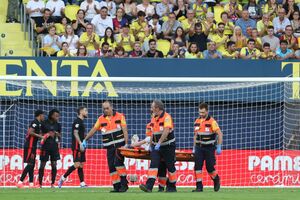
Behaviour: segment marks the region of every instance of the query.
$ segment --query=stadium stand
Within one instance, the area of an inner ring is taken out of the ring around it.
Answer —
[[[149,48],[149,39],[157,39],[157,49],[163,52],[165,58],[168,52],[173,49],[173,44],[179,44],[179,52],[187,52],[191,42],[196,42],[200,52],[190,57],[195,58],[205,58],[203,53],[210,41],[216,43],[216,49],[209,52],[212,58],[221,58],[217,54],[222,53],[222,58],[243,59],[300,59],[300,25],[299,12],[300,0],[216,0],[159,0],[155,1],[143,0],[134,1],[130,0],[121,1],[101,0],[23,0],[18,9],[22,26],[16,24],[3,25],[1,32],[4,37],[1,41],[2,55],[15,55],[56,56],[60,50],[59,56],[77,56],[76,51],[80,43],[87,48],[88,56],[113,57],[119,57],[115,51],[117,45],[125,49],[124,57],[131,55],[135,42],[140,42],[142,51],[141,58],[145,55]],[[285,42],[270,44],[272,52],[268,54],[268,47],[265,52],[263,47],[266,42],[263,38],[268,35],[268,41],[274,41],[273,35],[281,41],[286,40]],[[87,23],[92,23],[94,27],[92,38],[83,38],[82,33],[86,32]],[[104,42],[109,42],[109,54],[96,54],[103,51],[102,46]],[[2,22],[5,21],[5,15],[8,1],[4,0]],[[48,28],[54,24],[56,34],[48,35]],[[67,36],[65,28],[69,23],[75,31],[70,30]],[[248,39],[255,39],[254,46],[247,45]],[[62,42],[68,42],[68,49],[62,50]],[[230,40],[236,43],[228,50],[227,45]],[[274,26],[274,34],[269,33],[270,26]],[[128,33],[122,33],[126,26],[130,28]],[[113,29],[113,33],[105,34],[108,28]],[[45,8],[50,16],[43,17]],[[7,18],[7,22],[14,22],[17,20]],[[80,40],[72,40],[75,34]],[[175,53],[174,58],[183,58]],[[23,37],[20,29],[25,32]],[[246,56],[241,56],[240,50]],[[100,37],[95,39],[95,34]],[[34,49],[28,48],[27,44]],[[198,26],[202,28],[197,31]],[[84,44],[79,41],[86,41]]]
[[[4,6],[0,6],[0,38],[0,56],[32,56],[32,49],[29,47],[28,34],[21,31],[21,24],[19,23],[5,23],[6,19],[7,12],[8,0],[1,1],[1,3]]]

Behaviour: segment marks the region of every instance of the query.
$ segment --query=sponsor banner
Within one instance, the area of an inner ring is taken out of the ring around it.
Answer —
[[[41,58],[23,57],[2,57],[0,60],[0,76],[6,76],[10,75],[19,76],[52,76],[57,77],[61,76],[76,77],[178,77],[284,77],[288,76],[299,77],[300,62],[296,60],[292,60],[287,62],[277,61],[251,60],[221,60],[214,60],[184,59],[116,59],[80,58],[49,58],[45,57]],[[127,97],[118,92],[117,87],[124,87],[124,84],[106,81],[107,82],[96,82],[88,81],[79,83],[76,81],[65,83],[64,87],[70,87],[70,91],[64,93],[60,90],[59,85],[56,81],[43,81],[44,90],[40,90],[34,87],[34,81],[26,81],[26,85],[21,87],[12,86],[6,81],[0,81],[0,97],[30,98],[34,97],[39,100],[41,92],[43,92],[43,98],[75,98],[79,97],[101,99],[109,97],[126,99]],[[299,99],[299,84],[293,84],[293,98]],[[269,101],[280,100],[279,97],[264,99],[256,99],[256,101]],[[132,98],[139,99],[143,98],[138,95]],[[209,95],[212,100],[215,95]],[[161,88],[156,85],[150,87]],[[249,96],[249,101],[253,101]],[[261,90],[261,87],[256,90]]]
[[[227,186],[300,186],[300,151],[264,150],[224,150],[221,155],[216,157],[217,161],[216,169],[221,177],[221,185]],[[85,182],[90,186],[109,186],[111,183],[107,165],[106,150],[100,149],[87,149],[87,161],[84,166]],[[6,149],[4,153],[2,149],[0,152],[0,160],[4,161],[0,163],[0,186],[13,186],[18,182],[24,166],[23,161],[23,149]],[[133,175],[137,175],[139,181],[129,184],[136,185],[145,182],[147,178],[147,171],[149,167],[149,160],[125,159],[125,164],[128,171],[128,176]],[[194,162],[177,162],[176,165],[178,179],[177,186],[191,186],[195,185],[194,170]],[[56,182],[72,164],[72,151],[69,149],[60,149],[61,160],[57,162],[58,176],[57,174]],[[79,186],[79,179],[76,171],[74,171],[65,182],[64,186]],[[50,185],[51,181],[51,167],[49,161],[46,166],[43,182],[45,186]],[[204,185],[213,185],[206,171],[204,165],[203,169],[204,173]],[[38,182],[38,169],[39,161],[37,157],[34,176],[34,180],[37,185]],[[28,178],[25,178],[25,184],[28,184]]]

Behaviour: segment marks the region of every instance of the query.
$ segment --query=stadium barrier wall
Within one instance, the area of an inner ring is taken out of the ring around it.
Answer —
[[[222,186],[241,187],[248,186],[252,187],[259,186],[300,186],[300,151],[285,151],[283,156],[281,150],[225,150],[219,158],[218,156],[218,161],[217,170],[222,178]],[[92,176],[86,176],[86,182],[91,186],[110,186],[111,184],[106,159],[106,151],[102,149],[87,149],[87,159],[89,161],[84,168],[85,174],[95,174]],[[0,172],[5,168],[6,174],[0,173],[0,185],[14,186],[19,179],[22,172],[23,166],[22,158],[23,152],[21,149],[6,149],[4,166],[0,162]],[[147,172],[149,165],[149,160],[126,159],[125,163],[128,170],[128,174],[138,174],[138,181],[130,185],[135,185],[145,182],[147,178]],[[176,167],[178,174],[178,186],[194,186],[195,182],[193,168],[195,163],[191,162],[177,162]],[[72,165],[72,153],[71,149],[61,149],[61,159],[58,163],[58,178]],[[67,186],[77,186],[80,184],[76,173],[72,173],[68,178],[64,185]],[[50,185],[51,181],[51,171],[50,162],[48,162],[45,169],[44,185]],[[207,173],[204,171],[204,185],[208,186],[212,186],[212,182]],[[38,182],[37,172],[38,172],[39,157],[37,155],[34,181]],[[241,159],[235,160],[229,159],[232,154],[237,155]],[[94,154],[98,155],[99,160],[92,159]],[[238,173],[244,177],[234,177],[233,174],[238,175]],[[3,152],[0,149],[0,160]],[[238,168],[238,172],[234,170]],[[27,178],[24,183],[27,183]],[[219,166],[224,166],[220,168]]]

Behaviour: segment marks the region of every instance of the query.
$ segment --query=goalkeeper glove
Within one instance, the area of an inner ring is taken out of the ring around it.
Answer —
[[[155,146],[154,150],[158,151],[159,150],[161,145],[160,145],[158,142]]]
[[[87,145],[86,142],[86,140],[83,140],[82,143],[83,148],[85,149]]]
[[[83,152],[85,151],[85,148],[81,142],[80,147],[80,151]]]
[[[222,151],[221,146],[221,144],[217,144],[216,147],[217,147],[216,151],[217,155],[220,155]]]

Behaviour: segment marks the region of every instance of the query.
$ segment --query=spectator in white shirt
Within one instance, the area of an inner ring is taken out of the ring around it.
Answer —
[[[149,3],[149,0],[143,0],[143,3],[138,5],[137,6],[137,12],[140,11],[144,11],[142,12],[146,13],[146,16],[150,17],[155,13],[155,9],[154,6]]]
[[[30,0],[26,5],[26,11],[32,19],[36,19],[38,17],[42,17],[43,15],[43,11],[45,7],[45,5],[44,1],[40,0]]]
[[[114,1],[112,0],[104,0],[100,2],[100,8],[105,7],[109,8],[108,9],[108,15],[112,18],[114,18],[116,14],[116,5]]]
[[[149,25],[152,27],[153,33],[154,34],[158,35],[157,36],[161,34],[161,28],[162,28],[160,24],[159,23],[159,15],[155,14],[151,17],[153,18],[149,21]]]
[[[95,16],[97,15],[101,7],[100,6],[99,2],[98,2],[94,0],[86,0],[81,3],[80,8],[81,9],[85,11],[85,19],[89,21],[90,23],[91,21],[94,17]]]
[[[64,3],[62,0],[49,0],[46,4],[46,8],[47,8],[52,11],[52,17],[56,23],[59,23],[61,21],[62,15],[64,15],[65,4]]]
[[[108,16],[108,8],[106,7],[102,7],[99,14],[95,16],[94,17],[91,22],[94,25],[95,29],[95,33],[101,37],[104,37],[105,32],[106,28],[110,27],[111,28],[113,29],[113,23],[112,18]]]
[[[290,25],[290,20],[286,17],[285,16],[286,13],[284,8],[280,8],[278,11],[278,17],[274,18],[273,23],[275,34],[277,36],[282,36],[280,35],[284,34],[285,28],[287,25]]]
[[[77,48],[79,43],[79,39],[77,35],[74,34],[74,30],[71,25],[67,25],[66,27],[66,31],[64,35],[61,37],[61,41],[63,42],[67,42],[68,44],[68,50],[69,50],[71,54],[77,54]]]

